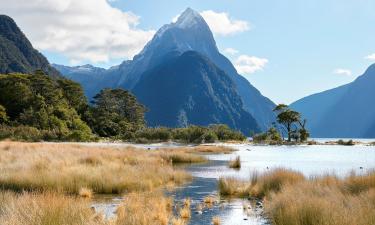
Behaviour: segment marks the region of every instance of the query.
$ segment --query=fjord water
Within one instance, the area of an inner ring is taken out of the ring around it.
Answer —
[[[223,225],[256,225],[267,224],[267,220],[263,217],[261,208],[253,206],[251,210],[243,211],[243,202],[248,203],[246,199],[228,200],[221,200],[219,204],[215,204],[212,208],[205,208],[202,214],[196,213],[196,206],[203,202],[204,196],[217,195],[217,182],[220,177],[234,177],[247,180],[254,171],[261,173],[276,168],[286,168],[302,172],[305,176],[317,176],[329,173],[343,177],[354,171],[359,174],[369,171],[375,168],[375,147],[363,145],[349,146],[327,145],[314,145],[310,146],[306,145],[292,146],[260,146],[244,144],[226,145],[239,150],[231,154],[211,155],[206,156],[212,161],[205,164],[197,164],[185,167],[194,177],[193,181],[189,184],[166,194],[173,196],[176,202],[180,202],[186,198],[191,198],[192,202],[192,215],[189,225],[202,225],[211,224],[212,219],[215,215],[220,217]],[[106,205],[100,204],[95,205],[97,209],[102,209],[109,213],[113,212],[119,200],[115,198],[111,203]],[[241,170],[235,170],[228,168],[228,161],[235,158],[237,156],[241,156]],[[137,145],[146,149],[156,149],[165,145]]]

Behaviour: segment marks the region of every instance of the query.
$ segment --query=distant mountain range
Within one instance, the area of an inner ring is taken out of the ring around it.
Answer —
[[[212,123],[226,123],[235,129],[240,129],[248,134],[250,130],[256,132],[260,130],[266,130],[275,120],[275,116],[272,110],[275,105],[272,101],[265,97],[243,77],[239,75],[230,61],[219,52],[212,33],[207,24],[200,14],[189,8],[179,16],[177,22],[165,25],[157,32],[153,38],[133,60],[124,61],[121,65],[105,70],[89,66],[70,67],[54,65],[63,75],[82,84],[88,97],[92,97],[101,89],[107,87],[121,87],[132,91],[149,110],[146,116],[148,123],[153,126],[180,126],[184,124],[193,124],[208,125]],[[183,64],[195,66],[189,69]],[[172,65],[177,62],[182,65]]]
[[[290,106],[300,112],[307,118],[309,122],[308,126],[310,129],[313,137],[351,138],[375,138],[375,63],[368,68],[364,74],[351,83],[320,93],[309,96],[297,101]]]
[[[49,64],[48,60],[40,53],[36,50],[33,47],[26,37],[18,27],[12,18],[4,15],[0,15],[0,73],[5,74],[14,72],[27,73],[33,73],[39,69],[52,76],[61,76],[59,72]]]

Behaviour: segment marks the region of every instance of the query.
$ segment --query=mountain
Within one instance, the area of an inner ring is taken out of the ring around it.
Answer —
[[[375,106],[373,103],[373,99],[375,95],[375,63],[368,68],[364,74],[351,83],[320,93],[306,97],[291,104],[291,107],[300,112],[308,119],[311,132],[314,137],[352,138],[375,138]]]
[[[4,74],[16,72],[23,73],[33,73],[37,70],[40,69],[51,76],[56,77],[61,76],[59,72],[49,64],[48,60],[40,53],[36,50],[33,47],[29,41],[19,28],[12,18],[4,15],[0,15],[0,73]]]
[[[157,126],[162,125],[172,127],[183,127],[189,124],[201,125],[206,126],[212,124],[223,123],[228,125],[247,134],[253,131],[258,133],[259,129],[255,120],[251,115],[243,109],[240,96],[237,94],[235,84],[225,72],[220,69],[207,58],[198,52],[190,51],[173,57],[167,62],[147,72],[137,83],[133,90],[140,102],[144,104],[151,109],[146,115],[146,119],[151,126]]]
[[[188,8],[178,19],[175,23],[168,24],[159,29],[153,38],[133,60],[124,61],[121,65],[113,67],[100,74],[100,77],[96,74],[92,75],[92,79],[86,74],[71,73],[70,78],[78,82],[85,80],[82,84],[86,91],[88,97],[92,97],[101,89],[107,87],[121,87],[132,91],[137,85],[140,80],[149,75],[148,71],[153,70],[158,67],[169,61],[177,55],[181,55],[186,52],[190,51],[194,51],[206,57],[210,62],[214,64],[226,74],[233,81],[236,91],[239,95],[244,109],[250,113],[256,120],[262,130],[267,129],[276,118],[272,110],[276,105],[264,96],[243,77],[239,75],[230,61],[219,52],[213,35],[209,27],[201,15],[193,10]],[[138,86],[138,93],[142,92]],[[146,92],[149,90],[142,90]]]

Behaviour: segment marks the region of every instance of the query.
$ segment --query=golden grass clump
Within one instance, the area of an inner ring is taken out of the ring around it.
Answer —
[[[279,169],[275,169],[265,173],[261,176],[254,174],[252,178],[251,183],[250,195],[261,198],[266,196],[270,193],[279,191],[283,185],[289,184],[291,185],[306,180],[303,174],[299,172],[294,171],[285,169]]]
[[[230,178],[220,179],[219,184],[220,194],[240,197],[249,196],[263,198],[265,203],[264,206],[266,214],[273,225],[360,225],[375,225],[375,171],[369,173],[365,175],[360,175],[352,174],[343,180],[333,175],[329,175],[307,179],[300,173],[293,171],[282,169],[277,169],[261,175],[255,174],[250,181],[242,181]]]
[[[216,216],[215,215],[212,219],[212,224],[215,225],[220,225],[221,224],[221,220],[220,217]]]
[[[195,153],[214,154],[228,154],[232,153],[237,150],[235,149],[230,147],[224,146],[205,145],[204,145],[198,145],[200,146],[193,147],[191,151],[190,149],[190,152]]]
[[[172,218],[171,223],[171,225],[185,225],[186,224],[186,220],[184,220],[180,218]]]
[[[114,225],[168,225],[170,221],[172,214],[172,200],[163,196],[162,192],[149,192],[145,193],[133,193],[126,195],[123,202],[117,210],[117,218]]]
[[[169,162],[171,162],[172,164],[187,163],[200,163],[207,162],[207,159],[204,157],[200,155],[197,155],[185,152],[178,149],[175,149],[171,150],[161,150],[154,152],[166,161]]]
[[[81,188],[79,191],[79,196],[85,198],[92,198],[93,194],[92,190],[88,188]]]
[[[190,207],[185,206],[181,208],[179,213],[181,218],[185,220],[186,220],[190,219],[191,215],[191,211]]]
[[[208,205],[213,205],[214,204],[216,199],[214,198],[216,197],[210,196],[206,196],[205,198],[204,196],[203,202]]]
[[[245,197],[249,196],[250,192],[251,185],[249,182],[236,179],[237,178],[220,178],[218,183],[218,187],[220,195],[223,196]]]
[[[234,159],[229,161],[229,166],[228,164],[229,168],[237,169],[240,169],[241,167],[241,161],[240,156],[238,156]]]
[[[107,222],[102,219],[104,217],[97,215],[91,210],[88,202],[75,198],[66,196],[56,193],[42,193],[44,194],[28,193],[16,194],[9,192],[0,192],[0,224],[5,225],[50,225],[54,224],[73,225],[105,225]]]
[[[69,194],[74,194],[78,195],[82,187],[87,188],[98,194],[117,194],[125,192],[138,191],[149,191],[167,185],[179,185],[189,180],[192,177],[184,171],[174,168],[165,158],[163,152],[155,152],[145,151],[131,147],[106,147],[84,146],[74,144],[40,143],[0,142],[0,169],[1,173],[0,180],[0,188],[7,190],[12,190],[17,192],[28,191],[58,191]]]
[[[269,196],[265,202],[265,206],[266,212],[274,225],[303,225],[307,224],[322,225],[371,225],[375,224],[375,189],[355,194],[348,192],[342,192],[340,185],[328,186],[317,181],[307,181],[292,185],[286,185],[278,193],[274,193]]]

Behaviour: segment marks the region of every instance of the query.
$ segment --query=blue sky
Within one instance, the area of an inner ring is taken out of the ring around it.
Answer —
[[[375,53],[375,1],[370,0],[268,0],[128,0],[113,0],[109,2],[111,7],[116,8],[123,12],[131,12],[137,16],[136,29],[152,32],[169,22],[186,8],[190,7],[200,12],[209,10],[219,13],[225,12],[230,19],[244,21],[248,23],[250,29],[230,35],[215,35],[219,49],[233,48],[239,51],[236,55],[226,54],[234,63],[240,55],[252,56],[268,60],[260,69],[244,76],[266,96],[277,103],[290,103],[304,96],[328,89],[350,82],[363,72],[370,64],[375,62],[375,57],[365,58]],[[36,45],[47,57],[53,63],[65,64],[90,63],[94,65],[106,67],[120,63],[123,59],[130,58],[131,54],[122,56],[120,51],[116,56],[103,61],[98,60],[84,59],[85,54],[81,54],[84,60],[74,61],[66,52],[41,44]],[[37,39],[31,30],[26,29],[26,33]],[[19,16],[22,25],[27,23]],[[16,13],[12,12],[16,18]]]

